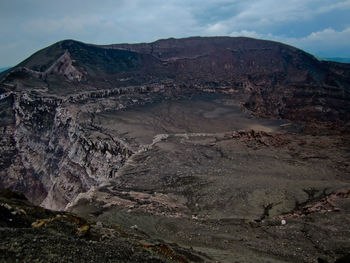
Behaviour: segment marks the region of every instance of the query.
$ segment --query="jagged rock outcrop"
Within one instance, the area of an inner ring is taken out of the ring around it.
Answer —
[[[67,79],[73,81],[73,80],[78,81],[78,82],[82,80],[84,75],[80,72],[73,66],[73,62],[70,57],[70,55],[68,51],[64,51],[66,52],[54,63],[45,71],[43,75],[46,76],[49,74],[57,74],[65,76]]]
[[[100,138],[90,138],[77,121],[76,109],[73,107],[70,111],[62,105],[62,100],[42,97],[32,97],[26,93],[13,95],[14,127],[10,131],[8,126],[3,128],[3,135],[6,139],[3,150],[9,147],[14,158],[5,160],[1,178],[2,184],[10,186],[24,193],[35,202],[54,209],[61,209],[79,193],[88,190],[91,186],[99,184],[113,175],[113,169],[118,169],[132,152],[123,142],[113,139],[102,133]]]
[[[289,119],[297,121],[311,120],[348,122],[350,114],[350,66],[346,64],[323,62],[300,50],[279,43],[245,38],[197,38],[161,40],[148,44],[97,46],[69,40],[59,42],[36,53],[13,69],[0,75],[1,142],[0,184],[22,192],[34,203],[54,209],[62,209],[79,194],[116,176],[118,171],[128,159],[132,155],[143,147],[126,141],[118,131],[101,126],[95,119],[95,115],[126,109],[133,106],[171,98],[178,98],[192,94],[207,93],[228,94],[236,98],[246,108],[258,116]]]

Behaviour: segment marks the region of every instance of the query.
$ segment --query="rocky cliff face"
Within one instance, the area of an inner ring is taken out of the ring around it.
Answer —
[[[132,87],[98,90],[82,92],[65,97],[43,94],[42,87],[33,88],[31,94],[26,91],[7,91],[11,94],[2,100],[3,114],[8,123],[3,123],[1,147],[2,154],[1,185],[10,187],[25,194],[33,202],[52,209],[61,210],[79,194],[112,178],[129,157],[139,149],[134,148],[114,134],[110,134],[105,128],[94,124],[94,117],[95,113],[124,109],[133,105],[149,103],[160,96],[164,97],[177,96],[176,91],[166,91],[164,85],[152,85],[145,87]]]
[[[95,115],[128,109],[133,106],[171,98],[179,98],[202,93],[228,94],[239,100],[241,104],[257,116],[291,119],[297,121],[313,120],[347,122],[350,115],[350,65],[322,62],[300,50],[279,43],[245,38],[190,38],[161,40],[148,44],[96,46],[70,40],[59,42],[38,52],[8,72],[0,75],[1,153],[0,185],[12,188],[23,193],[33,202],[52,209],[62,210],[79,194],[116,177],[119,170],[131,156],[147,146],[132,143],[116,130],[106,128],[98,122]]]
[[[160,40],[150,44],[122,45],[112,45],[107,48],[128,50],[145,54],[150,54],[160,60],[174,72],[175,78],[185,81],[195,81],[201,85],[209,84],[211,88],[217,87],[223,89],[227,92],[242,92],[245,96],[244,101],[246,107],[261,116],[299,120],[303,119],[308,120],[314,119],[323,120],[348,120],[349,104],[349,65],[319,61],[310,55],[298,49],[278,43],[244,38],[197,38]]]

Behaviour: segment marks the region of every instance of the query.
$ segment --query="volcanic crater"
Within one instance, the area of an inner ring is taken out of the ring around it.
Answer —
[[[167,249],[167,262],[177,260],[168,255],[170,250],[179,246],[195,252],[181,255],[182,262],[339,262],[349,256],[350,180],[350,64],[320,61],[299,49],[276,42],[246,38],[215,37],[209,38],[193,37],[184,39],[164,39],[152,43],[107,45],[101,46],[70,40],[61,41],[39,51],[15,67],[0,74],[0,133],[0,187],[23,193],[31,202],[44,208],[77,214],[97,226],[104,224],[121,227],[135,233],[139,239],[150,238],[171,244],[157,247]]]

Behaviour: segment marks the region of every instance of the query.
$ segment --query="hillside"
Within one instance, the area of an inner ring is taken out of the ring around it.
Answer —
[[[124,44],[105,46],[90,45],[71,40],[62,41],[38,52],[17,66],[17,70],[30,69],[41,78],[35,80],[38,85],[49,86],[48,92],[59,95],[63,92],[62,86],[68,86],[64,89],[64,93],[76,93],[80,91],[75,89],[74,81],[78,81],[80,86],[85,90],[104,89],[134,85],[147,85],[163,83],[173,87],[170,92],[177,86],[198,89],[210,89],[216,92],[237,93],[243,96],[242,101],[247,108],[260,116],[291,119],[348,120],[349,104],[349,73],[350,65],[321,61],[298,49],[275,42],[245,38],[203,38],[196,37],[185,39],[173,39],[161,40],[148,44]],[[8,76],[7,82],[11,82],[11,78],[19,73],[14,72]],[[312,100],[306,99],[312,96]]]

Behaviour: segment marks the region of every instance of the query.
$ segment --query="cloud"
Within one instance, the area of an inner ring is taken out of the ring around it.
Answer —
[[[214,23],[216,24],[209,25],[207,29],[204,31],[209,35],[226,35],[229,29],[230,28],[226,25],[222,23]]]
[[[345,0],[347,1],[328,1],[328,4],[326,5],[320,6],[317,10],[316,8],[315,12],[320,13],[326,13],[334,10],[338,10],[340,9],[345,10],[343,9],[349,10],[350,8],[350,0]]]
[[[313,32],[308,35],[304,37],[298,38],[292,38],[284,36],[269,34],[261,34],[254,31],[244,30],[233,32],[229,35],[234,36],[242,36],[263,39],[273,40],[289,44],[302,49],[313,54],[324,57],[340,56],[341,57],[350,57],[350,52],[349,48],[350,44],[350,27],[340,31],[337,31],[331,28],[328,28],[321,31]]]
[[[258,38],[271,39],[286,42],[319,54],[324,53],[337,55],[348,54],[342,43],[348,44],[348,35],[347,30],[350,26],[350,0],[286,0],[282,3],[276,0],[131,0],[105,0],[101,1],[91,0],[57,1],[35,0],[2,0],[2,7],[0,11],[0,66],[14,65],[35,51],[61,39],[71,38],[86,42],[101,44],[128,42],[149,42],[161,38],[194,36],[192,35],[212,36],[216,35],[247,36]],[[16,42],[18,48],[2,48]]]
[[[146,3],[145,1],[136,0],[134,1],[124,2],[116,7],[91,14],[80,14],[76,16],[41,17],[26,21],[21,24],[21,30],[29,36],[38,37],[39,35],[52,36],[61,36],[78,39],[84,41],[96,43],[96,40],[101,43],[116,43],[122,41],[130,42],[151,41],[155,40],[160,37],[182,36],[186,30],[189,35],[196,32],[197,27],[196,23],[191,14],[189,7],[180,5],[175,1],[165,1],[151,0]],[[95,38],[100,35],[100,40]]]
[[[325,15],[333,11],[344,12],[350,9],[350,0],[343,1],[335,0],[330,1],[328,0],[321,1],[317,0],[311,0],[307,1],[303,0],[285,0],[282,5],[275,0],[264,0],[260,1],[256,0],[247,0],[244,4],[240,5],[240,12],[221,20],[215,22],[223,27],[230,28],[231,31],[249,30],[254,31],[270,32],[279,28],[288,28],[288,24],[293,23],[293,25],[302,28],[306,23],[311,23],[316,19],[318,19],[318,23],[326,22]],[[348,16],[348,13],[342,15]],[[322,20],[317,18],[322,17]]]
[[[331,28],[328,28],[317,32],[313,32],[307,36],[300,39],[295,39],[287,40],[288,42],[320,56],[343,56],[350,57],[350,52],[349,48],[350,44],[350,26],[342,31],[337,31]]]
[[[240,31],[234,31],[229,34],[230,36],[237,37],[242,36],[254,38],[258,38],[262,39],[265,38],[270,39],[271,35],[267,36],[263,34],[260,34],[254,31],[242,30]]]
[[[82,31],[86,30],[90,27],[100,23],[98,17],[94,16],[80,16],[78,17],[65,17],[54,19],[49,18],[47,19],[43,18],[39,18],[31,20],[21,24],[21,28],[24,33],[36,35],[37,34],[53,34],[59,31],[70,33],[80,34]]]

